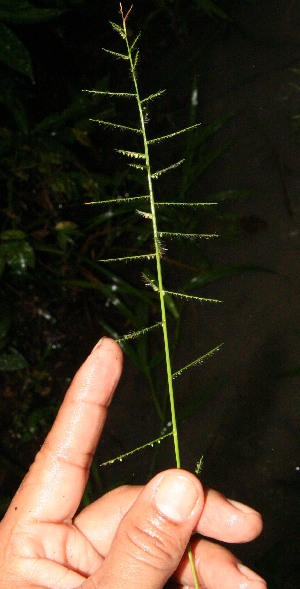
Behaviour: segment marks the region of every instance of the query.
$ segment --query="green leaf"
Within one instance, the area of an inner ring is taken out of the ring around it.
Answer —
[[[212,151],[204,154],[199,160],[196,164],[191,166],[189,172],[189,185],[191,185],[207,168],[227,150],[228,145],[224,145],[219,147]]]
[[[165,291],[164,300],[165,300],[165,304],[167,309],[173,317],[177,320],[179,319],[180,315],[172,296],[168,291]]]
[[[229,20],[229,18],[227,14],[221,9],[211,0],[194,0],[195,7],[201,10],[207,14],[211,17],[216,16],[225,20]]]
[[[195,416],[197,411],[201,408],[201,406],[206,399],[208,397],[214,393],[215,389],[214,384],[211,384],[206,387],[197,390],[197,393],[188,397],[188,400],[183,407],[178,410],[178,423],[180,423],[189,420],[193,416]]]
[[[0,236],[2,241],[10,241],[24,239],[26,238],[26,234],[22,231],[20,230],[10,229],[12,230],[7,230],[1,233]]]
[[[206,270],[200,275],[193,277],[187,284],[185,288],[189,290],[203,286],[220,279],[242,274],[245,272],[260,272],[277,273],[271,269],[260,266],[250,265],[239,265],[237,266],[227,266],[223,268],[219,268],[215,270]]]
[[[18,370],[26,368],[29,365],[23,355],[16,350],[12,348],[8,351],[0,354],[0,371],[11,371]]]
[[[198,131],[193,137],[194,141],[193,145],[195,147],[204,143],[209,138],[219,131],[235,114],[230,112],[224,115],[213,120],[210,124],[205,126],[201,126]]]
[[[29,53],[26,48],[17,36],[6,26],[0,23],[0,60],[7,66],[30,78],[33,82],[34,80],[31,59]]]
[[[2,70],[0,80],[0,102],[10,114],[14,120],[16,124],[17,130],[18,130],[25,134],[28,132],[28,119],[26,110],[22,102],[17,95],[16,88],[15,79],[14,81],[15,76],[12,77],[10,70],[5,70],[3,67]],[[1,142],[3,145],[3,137]]]
[[[220,202],[233,199],[237,199],[250,198],[254,196],[258,196],[256,192],[252,190],[240,190],[231,189],[223,191],[214,194],[209,197],[219,202]]]
[[[34,7],[26,0],[1,0],[0,7],[0,20],[11,23],[20,24],[32,24],[40,22],[45,22],[63,14],[66,10],[57,9],[41,8]]]
[[[172,316],[177,320],[178,320],[180,316],[175,303],[173,299],[173,295],[174,293],[168,291],[164,291],[164,299],[166,307]],[[151,275],[148,270],[147,274],[142,274],[146,286],[150,286],[155,292],[159,292],[158,284],[157,282],[157,278],[152,275]]]
[[[2,233],[1,236],[2,243],[0,246],[0,260],[8,265],[15,274],[24,275],[29,268],[33,268],[35,264],[35,256],[33,248],[25,238],[25,234],[21,231],[17,230],[9,230]]]

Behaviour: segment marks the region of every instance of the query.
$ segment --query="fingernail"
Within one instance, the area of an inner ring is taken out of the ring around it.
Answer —
[[[244,504],[237,501],[226,498],[227,501],[235,507],[244,513],[252,513],[259,514],[259,512]]]
[[[91,351],[91,353],[92,353],[97,349],[101,347],[102,343],[105,338],[105,336],[103,336],[103,337],[99,339],[99,340],[96,344]]]
[[[250,581],[257,581],[266,584],[265,580],[256,573],[250,569],[246,566],[241,563],[237,563],[237,567],[244,576]]]
[[[154,497],[154,501],[159,511],[168,518],[172,520],[176,523],[181,523],[187,520],[191,514],[197,502],[199,494],[194,484],[188,479],[181,475],[173,474],[165,474],[156,490]]]

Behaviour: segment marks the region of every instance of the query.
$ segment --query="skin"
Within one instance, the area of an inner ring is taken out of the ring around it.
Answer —
[[[54,424],[28,473],[24,479],[0,525],[0,589],[71,589],[79,587],[86,589],[120,589],[126,587],[133,589],[161,589],[165,586],[194,587],[186,547],[193,533],[192,546],[200,587],[207,589],[266,589],[266,582],[238,561],[229,551],[206,538],[212,538],[227,542],[246,542],[253,539],[262,531],[261,516],[249,507],[230,501],[214,490],[205,490],[194,475],[183,470],[172,469],[158,474],[145,486],[123,486],[105,495],[78,514],[77,510],[87,481],[93,456],[103,428],[108,408],[122,370],[122,353],[118,345],[110,338],[102,338],[77,373],[66,395]]]

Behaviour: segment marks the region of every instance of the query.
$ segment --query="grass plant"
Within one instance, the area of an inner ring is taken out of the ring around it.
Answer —
[[[0,400],[2,439],[9,456],[17,456],[24,475],[37,447],[48,430],[72,373],[74,363],[73,340],[82,336],[82,344],[76,347],[80,363],[85,346],[89,346],[100,325],[117,340],[123,335],[121,344],[146,384],[155,409],[154,426],[144,439],[131,442],[129,448],[170,432],[167,393],[161,369],[164,351],[156,342],[160,339],[161,321],[154,259],[141,258],[127,263],[99,263],[97,259],[145,254],[153,246],[152,225],[147,215],[148,199],[138,197],[149,193],[145,170],[118,165],[124,153],[117,154],[111,166],[111,140],[102,150],[102,129],[88,119],[96,118],[123,123],[117,117],[122,101],[127,113],[123,120],[131,122],[131,105],[135,110],[134,97],[113,96],[109,101],[104,94],[81,96],[87,75],[94,89],[107,90],[111,67],[107,53],[103,53],[99,65],[98,46],[99,30],[105,46],[118,50],[111,38],[115,33],[106,24],[113,8],[102,3],[98,7],[100,23],[74,45],[71,40],[74,30],[69,24],[73,9],[67,11],[57,30],[54,18],[60,11],[33,8],[24,12],[20,0],[10,5],[0,19],[9,31],[11,50],[8,57],[6,46],[0,47],[0,101],[4,116],[0,132],[2,206],[0,233],[0,375],[3,394]],[[170,284],[173,275],[180,273],[192,278],[180,288],[185,293],[197,295],[204,284],[248,269],[243,267],[216,268],[214,260],[208,258],[197,238],[175,239],[179,222],[182,234],[195,234],[201,225],[208,233],[211,225],[223,233],[222,201],[247,196],[245,192],[230,190],[206,198],[221,203],[220,207],[202,207],[188,202],[202,174],[219,156],[220,150],[212,139],[231,114],[170,139],[172,151],[183,152],[183,164],[153,180],[158,227],[160,244],[170,248],[162,257],[165,289],[164,300],[168,317],[168,332],[175,369],[180,368],[174,355],[181,330],[181,310],[194,300],[169,294],[179,289]],[[187,31],[198,4],[200,21],[207,2],[194,2],[188,7],[180,0],[170,7],[167,2],[154,0],[146,9],[136,6],[135,23],[143,22],[143,41],[146,61],[153,60],[167,39],[176,47],[181,24]],[[175,94],[167,101],[163,93],[142,103],[146,120],[149,108],[152,116],[146,130],[149,137],[175,131],[179,105]],[[186,73],[187,105],[190,91],[190,105],[183,115],[192,128],[198,118],[197,78],[194,71],[199,55],[194,53]],[[210,389],[197,391],[197,399],[187,395],[180,407],[181,380],[176,386],[178,425],[197,412]],[[155,143],[149,147],[153,171],[167,168],[173,159],[162,141],[162,148]],[[44,62],[40,44],[42,36],[58,55],[66,76],[56,84],[55,59]],[[132,133],[130,148],[125,142],[129,134],[125,130],[119,146],[124,151],[142,151],[135,146],[141,139],[140,133]],[[151,476],[161,455],[159,446],[155,443],[147,476]],[[90,479],[90,494],[98,495],[99,483],[96,467]],[[12,457],[10,474],[6,476],[8,492],[13,494],[12,482],[16,468]],[[82,208],[82,200],[102,201],[103,206]],[[140,267],[150,288],[140,288]],[[60,0],[60,10],[68,8],[70,1]],[[88,19],[89,9],[87,5],[82,10],[82,17]],[[141,85],[153,85],[146,74]],[[205,60],[206,54],[201,43],[198,50]],[[165,131],[148,131],[153,124]],[[143,164],[142,160],[130,158],[129,163]],[[155,43],[151,44],[151,32],[155,28]],[[120,58],[120,75],[122,66],[130,63]],[[104,204],[107,195],[116,200]],[[30,56],[25,48],[30,37]],[[30,82],[34,69],[35,86]],[[89,29],[86,19],[82,31]],[[21,36],[13,40],[12,31]],[[158,103],[159,112],[152,113]],[[59,44],[55,41],[59,29]]]
[[[103,49],[110,55],[125,62],[129,69],[132,88],[130,92],[88,90],[89,93],[100,94],[115,99],[135,101],[137,120],[136,126],[99,119],[94,119],[98,124],[117,131],[126,132],[134,137],[134,147],[129,149],[117,149],[118,154],[126,158],[128,166],[141,174],[141,193],[120,198],[101,201],[93,201],[89,203],[112,207],[125,204],[129,207],[133,207],[142,224],[148,224],[148,234],[151,235],[150,245],[143,244],[144,250],[138,254],[107,258],[99,261],[103,264],[136,263],[152,263],[156,269],[143,271],[143,280],[159,300],[157,321],[153,324],[143,325],[141,329],[124,335],[119,341],[122,346],[131,339],[147,337],[149,331],[160,330],[162,334],[163,352],[171,418],[171,431],[126,453],[111,459],[102,464],[112,464],[117,460],[121,461],[134,452],[141,450],[147,446],[159,443],[165,438],[171,435],[173,439],[176,468],[182,467],[178,430],[178,420],[176,410],[174,379],[190,368],[201,362],[218,350],[220,345],[193,360],[174,372],[171,355],[172,348],[168,319],[169,300],[181,299],[189,302],[208,302],[215,303],[220,301],[166,289],[163,270],[164,254],[168,241],[172,239],[195,240],[216,237],[215,234],[188,233],[178,230],[168,231],[160,220],[160,211],[168,207],[188,208],[208,207],[216,203],[187,202],[182,199],[182,191],[177,197],[162,201],[156,199],[155,183],[164,175],[176,169],[184,163],[183,158],[161,169],[154,169],[152,163],[152,150],[158,144],[169,141],[180,135],[197,131],[200,123],[194,123],[177,131],[157,137],[149,137],[147,126],[149,119],[149,104],[163,94],[164,90],[159,90],[145,97],[141,95],[137,74],[139,59],[138,42],[140,35],[131,40],[127,28],[127,23],[132,7],[125,13],[120,3],[121,25],[112,22],[111,26],[121,38],[125,48],[124,52],[119,52],[108,49]],[[195,588],[199,586],[192,555],[191,549],[189,546],[189,556],[195,583]],[[201,470],[201,459],[196,466],[196,474]],[[160,413],[164,414],[157,401]]]

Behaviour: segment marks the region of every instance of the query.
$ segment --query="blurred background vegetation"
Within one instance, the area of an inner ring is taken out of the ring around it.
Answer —
[[[51,424],[66,388],[78,365],[104,332],[117,336],[143,327],[156,313],[155,296],[140,287],[140,269],[98,263],[100,259],[148,251],[150,235],[138,217],[124,206],[115,207],[87,206],[86,202],[136,195],[140,190],[138,173],[125,169],[122,159],[114,153],[115,146],[128,148],[127,138],[119,138],[89,120],[94,118],[129,123],[134,115],[129,108],[99,96],[83,93],[83,89],[128,90],[128,79],[122,63],[109,59],[101,47],[119,50],[118,37],[112,32],[109,21],[118,19],[119,1],[104,0],[0,0],[0,287],[0,377],[1,381],[0,414],[0,482],[2,489],[1,508],[3,512]],[[203,123],[197,132],[173,142],[170,151],[157,150],[157,168],[164,167],[183,156],[186,160],[182,168],[169,176],[158,186],[158,196],[176,194],[178,200],[218,201],[218,207],[195,214],[180,213],[180,229],[191,232],[200,226],[202,232],[218,232],[221,248],[233,243],[241,232],[254,233],[262,228],[258,217],[241,217],[230,202],[250,198],[254,190],[237,185],[207,195],[201,188],[201,177],[231,145],[222,139],[222,131],[236,113],[224,112],[217,118],[206,120],[202,112],[201,84],[207,75],[215,38],[226,37],[234,23],[234,6],[255,5],[254,0],[189,0],[136,0],[130,24],[132,37],[142,30],[141,44],[140,85],[146,94],[166,87],[167,93],[152,107],[149,133],[157,137],[198,121]],[[265,271],[263,265],[230,264],[223,267],[206,244],[179,245],[173,242],[166,256],[166,273],[172,288],[180,279],[186,291],[205,287],[218,279],[248,272]],[[165,417],[160,414],[157,375],[149,372],[162,360],[153,340],[150,345],[142,341],[124,347],[147,381],[162,428]],[[274,548],[261,568],[271,575],[271,588],[288,587],[273,571],[280,556]],[[168,304],[175,343],[180,333],[180,306],[170,299]],[[163,215],[170,231],[178,229],[178,209],[169,209]],[[103,489],[103,482],[95,467],[93,477],[94,488],[88,488],[87,501]],[[199,400],[182,409],[184,417],[198,408]]]
[[[139,327],[153,304],[152,295],[139,293],[136,271],[99,265],[98,260],[145,247],[150,237],[134,214],[121,207],[116,210],[84,206],[86,202],[134,194],[138,180],[134,173],[129,174],[118,158],[114,156],[115,137],[104,133],[89,118],[117,120],[119,104],[85,93],[83,89],[107,89],[117,83],[119,90],[128,83],[126,72],[106,57],[100,47],[114,47],[118,40],[111,31],[109,20],[118,20],[119,2],[98,2],[90,0],[56,0],[29,2],[25,0],[0,0],[0,154],[1,216],[0,239],[1,304],[0,311],[0,365],[3,394],[1,398],[2,458],[7,465],[12,459],[17,476],[28,467],[24,460],[24,444],[28,445],[29,457],[51,422],[66,385],[78,361],[82,359],[103,328],[115,334]],[[222,29],[228,20],[225,3],[203,0],[189,2],[153,0],[136,4],[132,21],[132,35],[142,30],[142,47],[141,86],[152,92],[162,86],[179,87],[161,102],[153,118],[153,126],[171,132],[183,123],[192,123],[199,115],[196,99],[192,105],[190,98],[195,90],[195,70],[200,58],[205,68],[205,51],[209,51],[206,28]],[[180,179],[180,198],[186,198],[198,177],[225,148],[209,149],[206,141],[223,126],[230,117],[230,112],[219,119],[208,123],[186,144],[178,143],[173,150],[185,150],[186,161]],[[178,85],[176,69],[170,66],[177,55],[180,66],[190,42],[189,34],[196,21],[199,28],[200,41],[196,53],[191,55]],[[193,270],[204,282],[218,278],[218,274],[206,257],[199,255]],[[231,190],[213,196],[220,201],[241,196],[242,192]],[[140,302],[140,312],[134,314],[132,300],[135,295]],[[160,190],[173,190],[179,177]],[[212,226],[223,224],[219,210]],[[169,223],[176,223],[176,212],[169,211]],[[182,215],[181,223],[192,224],[191,217]],[[235,232],[231,218],[226,231]],[[132,117],[123,107],[121,118]],[[168,162],[164,153],[160,155],[164,167]]]

